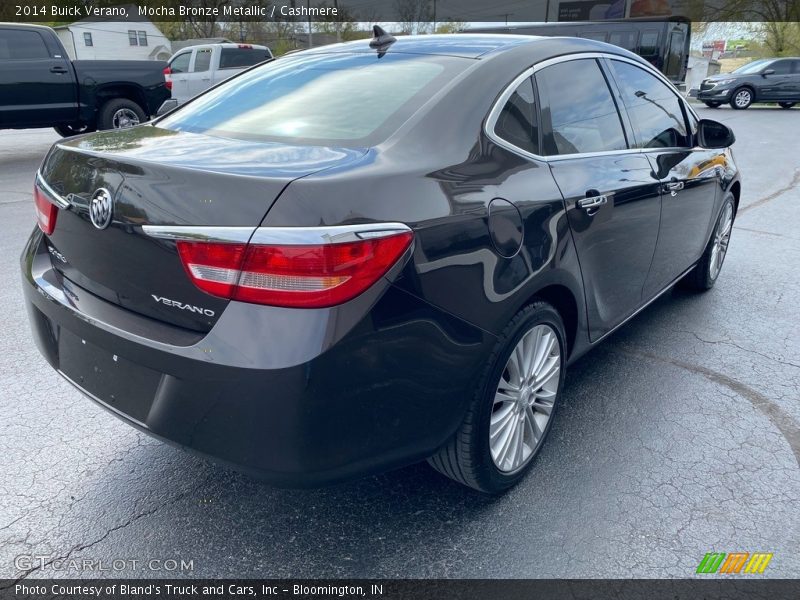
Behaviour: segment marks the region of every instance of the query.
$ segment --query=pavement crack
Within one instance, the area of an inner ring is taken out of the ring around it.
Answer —
[[[722,385],[741,397],[745,398],[757,409],[764,414],[783,436],[789,445],[795,457],[798,466],[800,466],[800,427],[790,415],[774,402],[762,394],[750,387],[726,375],[699,365],[694,365],[678,360],[654,354],[634,348],[617,350],[618,352],[669,364],[688,371],[692,373],[701,375],[714,383]]]
[[[777,190],[762,198],[761,198],[738,210],[738,216],[765,204],[800,185],[800,168],[795,170],[792,180],[785,186]]]
[[[59,556],[55,556],[29,569],[23,571],[21,575],[4,585],[0,585],[0,591],[9,589],[21,581],[25,580],[34,573],[56,562],[61,562],[69,559],[74,553],[89,549],[105,540],[112,534],[128,527],[141,519],[148,517],[167,507],[177,503],[198,490],[205,484],[207,479],[200,484],[189,490],[182,492],[171,499],[160,504],[150,509],[141,512],[134,515],[122,523],[114,526],[107,530],[101,536],[90,542],[76,544],[63,554]]]

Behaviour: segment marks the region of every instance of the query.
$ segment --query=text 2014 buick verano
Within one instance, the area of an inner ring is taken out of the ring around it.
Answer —
[[[700,291],[713,286],[723,264],[741,189],[730,146],[735,138],[727,126],[699,118],[668,82],[642,59],[618,47],[583,39],[490,35],[454,35],[361,41],[301,52],[252,69],[148,125],[64,140],[52,148],[37,174],[34,192],[38,223],[21,258],[27,303],[37,344],[50,364],[85,394],[127,422],[149,433],[282,485],[316,485],[427,460],[445,475],[481,491],[499,492],[521,479],[551,428],[568,365],[681,279]]]

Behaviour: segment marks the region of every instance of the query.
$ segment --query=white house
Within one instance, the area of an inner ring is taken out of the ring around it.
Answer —
[[[171,43],[158,28],[148,20],[135,20],[131,19],[125,20],[115,19],[90,18],[81,20],[65,26],[58,26],[54,28],[67,51],[71,59],[106,60],[168,60],[172,53]],[[128,15],[136,15],[138,10],[132,5],[128,10]]]

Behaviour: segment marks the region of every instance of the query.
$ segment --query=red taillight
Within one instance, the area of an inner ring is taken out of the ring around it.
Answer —
[[[172,90],[172,86],[173,84],[171,80],[166,76],[171,75],[171,68],[168,66],[163,69],[163,73],[165,77],[165,81],[166,87],[168,90]]]
[[[371,286],[395,264],[412,242],[412,233],[408,231],[385,236],[338,243],[307,245],[273,245],[177,241],[177,247],[185,269],[196,286],[209,294],[246,302],[278,306],[314,308],[333,306],[347,301],[359,295]]]
[[[55,227],[58,210],[58,206],[49,200],[46,194],[35,184],[33,194],[38,225],[41,230],[47,235],[52,234]]]
[[[239,44],[238,47],[240,49],[253,49],[253,46],[248,44]]]

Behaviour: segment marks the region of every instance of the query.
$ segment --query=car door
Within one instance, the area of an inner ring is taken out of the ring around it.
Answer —
[[[707,150],[694,146],[697,120],[671,86],[649,71],[627,61],[608,59],[607,64],[617,86],[618,96],[627,113],[633,128],[635,146],[642,149],[651,163],[654,175],[661,184],[661,222],[659,236],[650,270],[643,292],[643,299],[647,300],[671,283],[697,260],[705,248],[719,192],[719,182],[725,159],[724,150]],[[692,122],[687,125],[687,117],[692,117]]]
[[[649,161],[643,153],[629,147],[627,125],[614,99],[606,77],[597,59],[570,57],[536,70],[535,77],[541,108],[542,145],[554,178],[563,196],[582,273],[591,341],[597,340],[641,307],[642,288],[647,276],[658,236],[660,209],[659,182],[654,178]]]
[[[783,59],[774,61],[763,69],[757,82],[758,90],[757,98],[761,101],[781,101],[789,99],[793,96],[792,92],[793,86],[792,61],[788,59]]]
[[[172,83],[172,97],[177,99],[180,104],[185,102],[192,97],[189,91],[188,82],[188,75],[190,68],[193,51],[190,49],[176,55],[169,63],[170,75]]]
[[[800,59],[791,59],[791,72],[787,87],[787,93],[785,97],[785,101],[796,102],[800,102]]]
[[[40,32],[34,29],[6,28],[0,26],[0,101],[0,125],[20,127],[69,123],[77,121],[77,89],[71,65],[67,57],[60,55],[62,51],[55,46],[50,48]]]
[[[190,97],[194,97],[207,89],[212,85],[211,80],[211,64],[213,52],[211,47],[199,47],[194,49],[194,54],[190,70],[187,76],[187,87]]]

